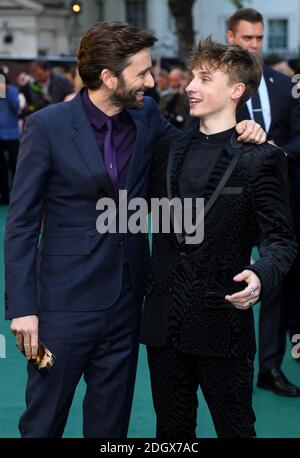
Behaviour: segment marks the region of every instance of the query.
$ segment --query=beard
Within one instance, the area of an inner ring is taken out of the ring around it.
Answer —
[[[136,99],[139,92],[144,92],[145,88],[143,87],[139,89],[128,89],[124,78],[122,75],[119,77],[119,81],[117,89],[112,94],[110,98],[111,103],[115,106],[121,109],[141,109],[144,105],[143,97],[141,100]]]

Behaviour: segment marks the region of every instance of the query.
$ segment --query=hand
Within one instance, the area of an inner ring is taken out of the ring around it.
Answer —
[[[262,128],[259,124],[252,120],[245,120],[236,125],[236,130],[239,135],[238,140],[239,141],[247,143],[261,144],[266,142],[266,138],[267,138],[266,134]]]
[[[247,310],[258,301],[260,295],[261,289],[261,284],[260,280],[257,275],[253,272],[249,270],[245,270],[236,276],[232,279],[236,282],[246,281],[248,285],[245,289],[239,292],[232,295],[226,295],[225,299],[238,309],[243,310]]]
[[[270,139],[269,141],[268,139],[268,143],[274,146],[278,146],[274,140]]]
[[[11,323],[11,330],[16,337],[16,341],[18,349],[22,352],[24,348],[27,359],[34,359],[37,357],[38,345],[38,318],[36,315],[27,316],[18,318],[14,318]]]

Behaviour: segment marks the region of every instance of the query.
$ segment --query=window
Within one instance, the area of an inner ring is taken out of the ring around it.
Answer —
[[[146,28],[147,24],[147,4],[146,0],[127,0],[126,3],[126,21],[131,24],[137,26],[141,28]]]
[[[269,27],[268,46],[270,50],[287,49],[288,47],[288,19],[282,19],[278,20],[268,20]]]
[[[168,30],[172,33],[176,33],[176,29],[175,20],[169,8],[168,9],[168,26],[167,30]]]
[[[103,2],[104,4],[103,0],[97,0],[98,17],[98,21],[104,21],[104,7]]]

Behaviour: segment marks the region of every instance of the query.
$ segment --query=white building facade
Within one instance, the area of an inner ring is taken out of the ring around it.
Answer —
[[[151,31],[159,38],[155,51],[156,56],[177,56],[177,47],[174,22],[168,8],[168,0],[87,0],[82,2],[82,15],[79,19],[83,29],[95,22],[95,18],[102,20],[110,20],[115,19],[134,23]],[[252,7],[261,12],[265,21],[264,54],[278,53],[289,56],[300,54],[300,0],[289,0],[284,2],[280,0],[244,0],[244,7]],[[229,0],[196,0],[193,8],[194,28],[196,41],[203,36],[212,35],[215,40],[226,42],[226,26],[228,18],[236,9]]]
[[[0,55],[6,56],[27,57],[33,57],[52,54],[57,55],[69,53],[69,38],[67,33],[70,14],[69,8],[65,8],[65,1],[49,0],[38,1],[28,0],[0,0]]]
[[[29,56],[74,54],[83,32],[95,22],[103,20],[118,20],[133,23],[149,30],[155,34],[159,40],[154,50],[154,56],[177,56],[177,46],[174,22],[168,8],[168,0],[80,0],[81,12],[78,16],[71,13],[71,0],[0,0],[0,55]],[[279,0],[244,0],[244,6],[256,8],[263,14],[265,21],[265,35],[264,54],[278,53],[290,56],[300,53],[300,0],[290,0],[283,2]],[[226,24],[229,16],[236,10],[229,0],[196,0],[193,9],[195,40],[203,36],[212,35],[214,39],[225,42]]]

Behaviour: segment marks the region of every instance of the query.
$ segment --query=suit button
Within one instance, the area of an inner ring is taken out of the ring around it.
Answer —
[[[124,245],[124,241],[122,240],[118,240],[117,245],[119,247],[123,247]]]
[[[171,287],[170,286],[168,290],[171,295],[173,292],[173,288]]]
[[[179,251],[179,256],[183,258],[186,257],[186,253],[182,251],[180,253]]]

